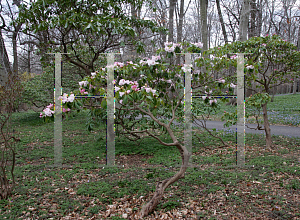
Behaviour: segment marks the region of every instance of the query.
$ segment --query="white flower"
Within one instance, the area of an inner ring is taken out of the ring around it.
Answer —
[[[105,71],[107,69],[103,68],[102,67],[102,71]]]
[[[249,70],[250,69],[254,69],[254,66],[253,65],[249,65],[245,68]]]
[[[215,103],[217,103],[217,100],[215,98],[214,100],[210,100],[209,102],[210,104]]]
[[[118,101],[122,104],[123,100]]]
[[[156,91],[156,90],[151,89],[151,91],[154,95]]]
[[[156,61],[161,59],[161,57],[159,56],[152,56],[152,60]]]
[[[131,81],[128,80],[124,81],[124,84],[130,84],[130,82]]]
[[[236,86],[236,84],[235,86],[232,82],[230,85],[231,88],[235,88]]]
[[[185,72],[191,71],[192,64],[186,65],[188,64],[184,64],[184,65],[181,69]]]
[[[115,87],[115,92],[119,91],[121,89],[119,87]]]
[[[73,102],[75,98],[74,94],[71,94],[68,98],[69,103],[70,102]]]
[[[203,47],[203,43],[199,42],[197,43],[190,43],[196,46],[197,47],[202,48]]]
[[[174,46],[170,47],[166,46],[165,49],[166,52],[174,52],[175,48]]]
[[[234,55],[229,58],[231,59],[237,59],[237,55]]]
[[[120,97],[122,97],[125,93],[126,92],[119,92]]]
[[[123,79],[122,78],[119,82],[119,84],[120,86],[125,84],[125,80]]]
[[[202,99],[205,100],[206,98],[206,96],[202,96]]]
[[[217,81],[220,83],[225,83],[225,80],[221,78]]]
[[[88,83],[88,81],[83,81],[79,82],[79,85],[82,87],[83,84],[85,88],[86,87]]]
[[[64,92],[63,96],[59,96],[58,100],[62,99],[62,101],[63,103],[68,102],[67,94],[65,93]]]
[[[166,42],[164,43],[165,47],[166,47],[173,44],[173,42]]]
[[[146,88],[146,92],[149,93],[151,90],[151,88]]]
[[[147,62],[142,60],[141,59],[139,63],[142,65],[146,64]]]
[[[127,90],[126,93],[129,94],[130,92],[130,90]]]
[[[167,83],[172,83],[172,80],[166,80]]]
[[[95,76],[96,74],[96,72],[91,73],[92,76]]]
[[[155,60],[148,60],[146,61],[149,66],[158,64],[159,63],[155,62]]]

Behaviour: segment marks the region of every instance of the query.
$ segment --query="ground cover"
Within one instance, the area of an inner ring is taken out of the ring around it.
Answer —
[[[300,125],[300,94],[293,95],[291,93],[290,95],[276,96],[274,98],[274,102],[268,102],[268,114],[270,125],[285,125],[299,127]],[[221,118],[224,111],[232,113],[236,111],[236,106],[225,105],[225,103],[221,103],[221,108],[215,113],[211,116],[209,120],[221,121]],[[255,123],[255,117],[250,118],[246,119],[246,123]],[[262,114],[259,118],[259,123],[263,124]]]
[[[131,142],[123,138],[116,138],[116,164],[120,167],[110,168],[104,167],[105,162],[106,130],[105,125],[101,125],[94,131],[90,133],[84,129],[85,116],[84,112],[75,117],[63,121],[63,168],[53,168],[53,122],[44,125],[36,112],[14,113],[12,124],[15,128],[15,133],[22,140],[16,144],[17,154],[15,174],[17,179],[17,185],[13,196],[7,201],[0,201],[0,217],[6,219],[129,219],[151,198],[156,182],[174,174],[180,161],[179,153],[175,147],[160,146],[156,140],[147,138],[140,143],[136,142]],[[266,148],[261,135],[246,134],[246,166],[242,169],[235,167],[235,134],[229,130],[225,131],[213,131],[215,135],[222,137],[229,146],[224,146],[219,142],[208,137],[206,133],[194,128],[193,149],[193,167],[188,168],[185,177],[167,189],[164,198],[154,212],[145,219],[296,219],[300,219],[300,139],[277,136],[273,136],[274,147]],[[178,127],[177,135],[182,138],[183,132]]]

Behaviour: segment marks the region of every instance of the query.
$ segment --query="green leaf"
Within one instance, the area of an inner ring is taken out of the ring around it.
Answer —
[[[101,106],[102,108],[106,108],[107,107],[107,103],[106,99],[103,99],[102,103],[101,101]]]

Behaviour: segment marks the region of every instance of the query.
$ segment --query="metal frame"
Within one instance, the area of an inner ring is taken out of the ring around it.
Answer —
[[[237,79],[237,127],[236,131],[237,135],[236,152],[236,157],[237,165],[241,166],[245,165],[245,108],[244,75],[244,54],[238,54]],[[115,139],[114,116],[115,110],[114,87],[114,53],[103,53],[107,55],[108,72],[107,87],[107,119],[106,158],[106,166],[115,166]],[[184,128],[184,141],[188,151],[192,153],[192,131],[191,108],[192,100],[191,77],[191,71],[185,72],[184,102],[184,113],[185,117]],[[55,112],[54,131],[54,166],[62,167],[62,100],[61,102],[61,108],[57,108]],[[61,53],[55,53],[55,77],[54,100],[54,107],[59,96],[62,96],[61,77]],[[185,60],[187,65],[191,65],[191,53],[185,53]],[[76,96],[79,98],[85,97],[86,98],[95,98],[95,96]]]

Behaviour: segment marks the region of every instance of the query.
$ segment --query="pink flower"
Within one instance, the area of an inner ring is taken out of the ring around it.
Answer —
[[[50,103],[47,107],[48,109],[49,107],[49,109],[53,107],[53,104]]]
[[[84,94],[88,94],[88,92],[84,92]]]
[[[118,101],[122,104],[123,100]]]
[[[63,112],[66,112],[66,110],[67,109],[63,108]]]

